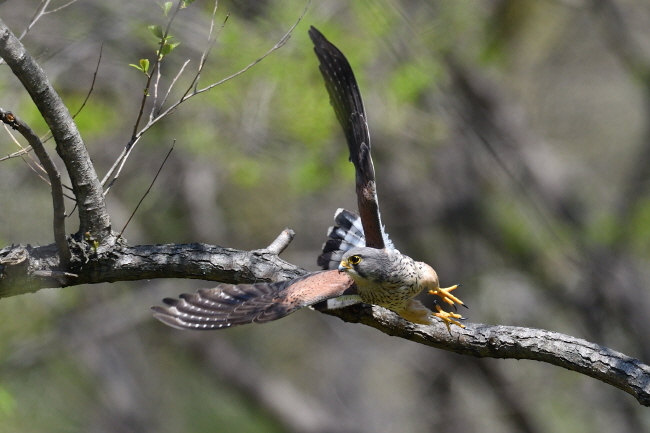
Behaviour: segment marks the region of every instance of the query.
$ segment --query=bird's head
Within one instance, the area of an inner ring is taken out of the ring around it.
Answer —
[[[384,250],[366,247],[357,247],[346,252],[343,256],[338,268],[339,272],[346,272],[358,283],[362,281],[383,281],[386,277],[386,272],[390,270],[390,262],[388,254]]]

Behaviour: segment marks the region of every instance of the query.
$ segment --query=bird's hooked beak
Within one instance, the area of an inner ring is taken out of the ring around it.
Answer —
[[[349,269],[351,269],[351,265],[349,264],[347,260],[342,260],[338,267],[338,272],[340,273],[344,272]]]

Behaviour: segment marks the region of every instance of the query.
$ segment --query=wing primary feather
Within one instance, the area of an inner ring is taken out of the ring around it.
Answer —
[[[181,294],[178,299],[167,298],[163,300],[165,306],[153,306],[154,317],[173,328],[202,330],[219,329],[250,323],[263,323],[281,318],[303,307],[345,294],[354,293],[354,284],[350,277],[337,271],[321,271],[283,282],[232,285],[223,283],[212,289],[201,289],[192,294]]]
[[[313,25],[308,32],[314,44],[314,50],[319,60],[321,73],[337,118],[346,137],[350,153],[350,161],[355,165],[357,198],[359,210],[365,233],[366,245],[373,248],[383,249],[385,246],[383,228],[380,217],[376,189],[374,167],[370,153],[371,145],[365,110],[359,89],[351,66],[341,51],[327,40]]]

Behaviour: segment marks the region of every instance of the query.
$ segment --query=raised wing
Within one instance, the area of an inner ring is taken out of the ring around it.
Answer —
[[[332,105],[346,137],[350,153],[350,161],[354,164],[356,173],[356,187],[359,211],[366,238],[366,246],[381,249],[385,248],[385,239],[379,213],[376,189],[374,168],[370,151],[370,138],[363,101],[351,67],[342,52],[328,41],[313,25],[308,32],[314,44],[314,50],[320,62],[320,67]]]
[[[208,330],[225,328],[250,323],[263,323],[281,318],[301,308],[332,298],[345,295],[352,295],[356,293],[354,283],[348,275],[334,270],[317,272],[291,280],[281,282],[231,285],[223,283],[212,289],[201,289],[193,294],[182,294],[178,299],[166,298],[162,301],[168,306],[153,306],[154,317],[167,325],[180,329]]]

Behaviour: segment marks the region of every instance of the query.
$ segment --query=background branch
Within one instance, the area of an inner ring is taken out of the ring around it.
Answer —
[[[40,139],[29,126],[12,113],[4,110],[0,107],[0,120],[19,132],[28,142],[33,149],[38,158],[50,181],[53,206],[53,227],[55,243],[60,257],[60,266],[65,269],[70,262],[71,256],[66,237],[65,222],[66,217],[64,199],[60,173],[53,162]]]
[[[64,162],[71,180],[74,193],[79,207],[80,233],[90,232],[100,242],[112,235],[110,219],[106,209],[100,183],[76,125],[67,108],[51,85],[44,72],[2,20],[0,20],[0,54],[26,89],[48,125],[57,144],[56,150]]]

